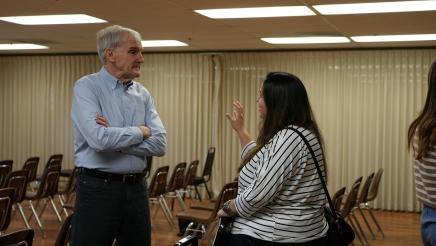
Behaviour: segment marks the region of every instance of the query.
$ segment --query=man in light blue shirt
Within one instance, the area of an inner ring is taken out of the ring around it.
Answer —
[[[111,245],[115,238],[119,245],[151,245],[150,221],[147,190],[142,174],[146,164],[145,156],[161,156],[165,154],[166,142],[166,132],[157,112],[151,95],[141,84],[133,81],[140,73],[140,67],[144,60],[141,53],[141,35],[134,30],[115,25],[101,30],[97,33],[97,45],[99,58],[104,65],[99,72],[82,77],[75,84],[71,115],[74,127],[75,139],[75,161],[79,171],[75,212],[73,219],[72,245]]]

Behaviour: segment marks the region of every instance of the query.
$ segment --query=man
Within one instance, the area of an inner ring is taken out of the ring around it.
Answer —
[[[75,132],[75,161],[79,171],[75,211],[72,224],[72,245],[100,245],[104,246],[109,245],[116,239],[119,245],[151,245],[151,235],[147,188],[142,173],[145,167],[145,156],[164,156],[166,145],[166,132],[157,112],[151,95],[142,85],[132,80],[140,75],[140,67],[144,60],[142,55],[141,36],[134,30],[115,25],[101,30],[97,33],[97,45],[99,58],[104,65],[99,72],[85,76],[77,81],[75,85],[71,114]]]

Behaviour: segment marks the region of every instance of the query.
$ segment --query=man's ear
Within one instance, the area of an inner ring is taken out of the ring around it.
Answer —
[[[112,48],[108,48],[106,49],[105,50],[105,58],[107,62],[113,62],[115,58],[114,57],[114,53]]]

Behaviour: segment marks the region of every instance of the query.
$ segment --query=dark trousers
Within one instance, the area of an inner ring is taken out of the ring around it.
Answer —
[[[231,234],[230,246],[326,246],[325,238],[321,238],[313,241],[302,243],[284,243],[270,242],[254,238],[246,235],[240,234]]]
[[[81,172],[78,178],[75,209],[72,224],[72,246],[111,246],[115,238],[120,246],[128,246],[132,245],[151,246],[151,228],[147,189],[144,180],[134,184],[129,184],[118,181],[109,181],[105,179],[89,176]]]

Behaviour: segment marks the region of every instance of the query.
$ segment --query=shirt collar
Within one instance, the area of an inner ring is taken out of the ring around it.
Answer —
[[[110,82],[104,84],[107,84],[113,90],[117,87],[118,83],[121,87],[122,85],[126,90],[130,88],[133,84],[133,80],[128,81],[124,87],[123,81],[118,80],[117,78],[112,75],[106,70],[104,66],[103,66],[99,72],[102,77],[104,81],[108,81]]]

